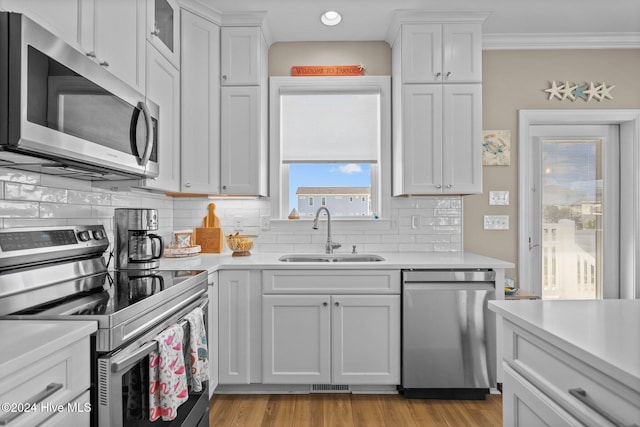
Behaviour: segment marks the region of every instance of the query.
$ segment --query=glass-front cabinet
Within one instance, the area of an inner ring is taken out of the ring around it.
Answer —
[[[179,41],[180,29],[180,9],[177,0],[149,0],[147,3],[147,38],[175,67],[179,68],[180,56],[180,45]]]

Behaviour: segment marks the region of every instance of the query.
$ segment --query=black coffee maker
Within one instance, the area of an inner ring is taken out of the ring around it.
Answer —
[[[115,212],[114,222],[115,242],[115,269],[153,269],[159,267],[159,260],[163,253],[164,243],[162,237],[154,233],[158,228],[158,214],[156,209],[140,209],[118,208]]]

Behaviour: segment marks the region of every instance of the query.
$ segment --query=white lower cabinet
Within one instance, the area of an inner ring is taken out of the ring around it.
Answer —
[[[526,330],[505,319],[503,323],[504,327],[503,384],[503,421],[505,426],[581,426],[600,427],[638,424],[640,417],[640,390],[629,387],[617,378],[586,363],[575,355],[535,331]]]
[[[265,294],[262,298],[262,362],[263,384],[284,384],[391,385],[400,383],[400,321],[401,311],[400,294],[374,295],[310,294],[287,295],[277,294],[273,295]],[[264,282],[265,289],[273,288],[273,283]],[[274,272],[265,272],[263,277],[274,277]],[[279,274],[275,273],[276,288]],[[353,283],[360,283],[355,275]],[[336,272],[325,271],[328,276]],[[314,276],[314,280],[319,280],[318,276]],[[279,276],[288,278],[287,274]]]
[[[218,352],[219,348],[218,343],[219,331],[218,333],[219,301],[218,295],[219,289],[218,272],[213,272],[208,275],[208,296],[209,300],[208,313],[208,333],[209,371],[209,396],[210,399],[219,383],[218,364]]]
[[[243,384],[258,383],[262,382],[261,365],[261,279],[259,270],[224,270],[219,272],[219,289],[218,293],[219,301],[219,348],[218,352],[219,358],[219,384]]]

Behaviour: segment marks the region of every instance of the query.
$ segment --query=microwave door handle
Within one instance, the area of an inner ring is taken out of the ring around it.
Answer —
[[[111,372],[118,373],[122,371],[132,365],[138,362],[153,351],[157,349],[158,343],[155,341],[150,341],[140,347],[133,352],[118,358],[118,357],[111,362]]]
[[[154,133],[152,120],[151,115],[147,106],[145,102],[139,102],[139,106],[143,113],[146,125],[147,131],[147,139],[144,152],[140,160],[141,166],[146,166],[150,158],[153,147],[154,141]]]

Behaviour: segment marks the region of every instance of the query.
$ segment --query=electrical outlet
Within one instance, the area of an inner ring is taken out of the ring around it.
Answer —
[[[266,215],[264,215],[260,217],[260,226],[262,231],[267,231],[271,229],[270,218],[270,216]]]
[[[239,232],[243,231],[243,217],[241,216],[234,216],[233,219],[233,227],[235,232]]]
[[[484,215],[484,230],[509,230],[509,215]]]
[[[412,215],[411,218],[411,227],[412,229],[416,229],[420,228],[421,224],[421,217],[418,215]]]
[[[490,191],[489,194],[489,205],[509,205],[509,191]]]

